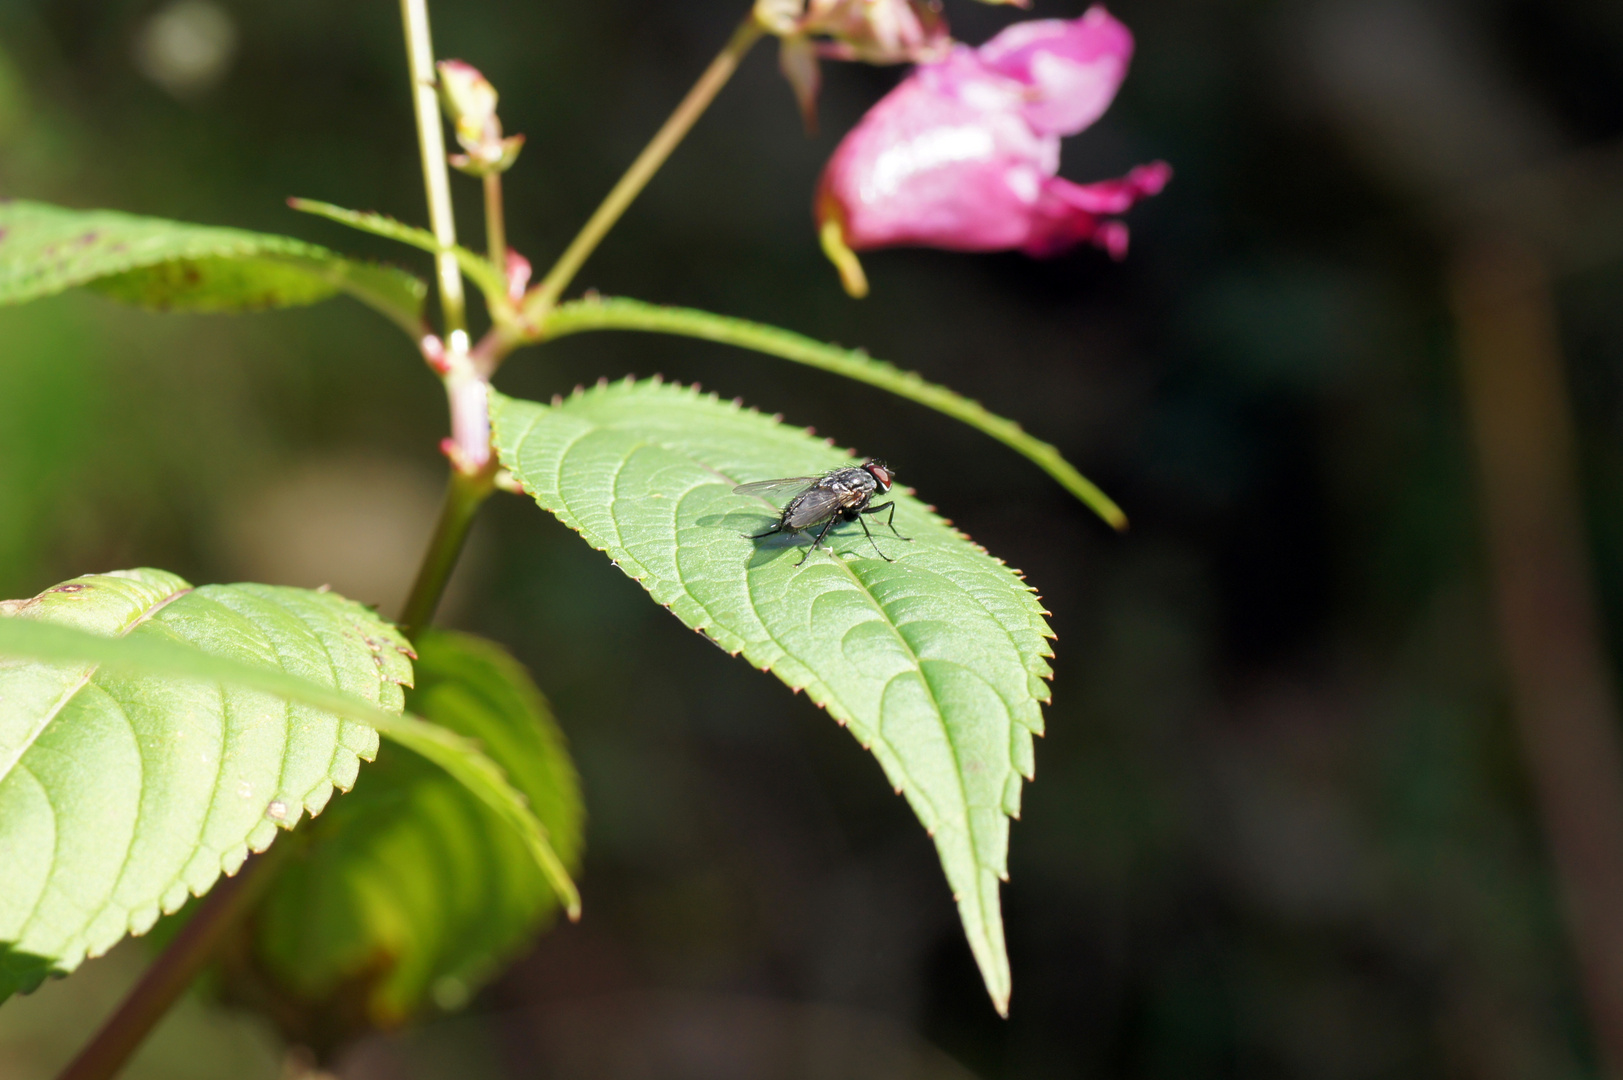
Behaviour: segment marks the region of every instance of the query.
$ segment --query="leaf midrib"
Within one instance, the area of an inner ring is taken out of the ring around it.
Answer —
[[[833,560],[861,594],[868,599],[912,663],[927,694],[933,714],[953,760],[953,776],[959,790],[963,810],[964,834],[969,843],[973,865],[983,870],[992,868],[980,858],[973,837],[970,794],[964,781],[962,756],[945,717],[940,699],[921,658],[889,611],[845,560],[835,556]],[[674,453],[734,487],[739,480],[677,448],[656,440],[640,439],[626,448],[608,482],[609,499],[608,517],[613,526],[616,543],[625,560],[645,575],[654,572],[631,552],[614,506],[619,502],[619,479],[629,459],[641,448],[652,448]],[[554,488],[563,498],[562,476],[568,458],[592,432],[622,430],[594,420],[591,426],[578,434],[557,452]],[[902,761],[893,744],[882,733],[883,694],[873,741],[884,741],[893,764],[916,795],[935,806]],[[782,655],[768,666],[774,666],[790,653],[769,629],[756,601],[753,577],[745,572],[745,591],[753,616]],[[981,610],[1018,651],[1012,630],[976,597],[948,578],[941,579]],[[713,623],[717,614],[685,585],[678,561],[676,582]],[[520,446],[531,436],[551,407],[543,407],[514,443]],[[990,684],[1012,726],[1021,723],[1002,690]],[[813,676],[813,681],[824,690],[831,701],[840,701],[840,697],[824,679]],[[951,820],[937,809],[937,821]],[[765,506],[773,505],[763,497],[754,497]],[[841,701],[841,711],[849,711]]]
[[[848,562],[830,552],[833,560],[861,594],[868,599],[894,637],[905,651],[928,696],[933,715],[953,758],[953,775],[959,789],[964,813],[964,834],[969,838],[973,862],[979,868],[985,868],[972,840],[974,828],[970,820],[971,801],[964,781],[961,755],[947,723],[939,698],[919,655],[897,622],[864,581],[853,571]],[[619,500],[618,481],[628,461],[641,448],[654,448],[677,454],[734,487],[738,486],[739,480],[708,464],[701,462],[679,449],[653,440],[643,439],[634,443],[620,456],[608,485],[610,495],[609,518],[613,525],[618,547],[626,553],[626,558],[645,572],[652,572],[632,555],[615,508]],[[915,794],[934,805],[903,763],[890,740],[883,735],[883,689],[873,740],[884,742],[895,767],[908,782]],[[757,622],[768,633],[768,639],[786,655],[792,655],[767,627],[755,599],[753,577],[745,570],[745,592]],[[558,488],[561,494],[561,478],[566,459],[588,432],[584,432],[570,443],[558,456]],[[686,594],[696,601],[699,607],[714,619],[715,613],[686,587],[677,563],[678,582]],[[824,679],[815,679],[835,701],[840,698]],[[1000,691],[997,696],[1003,704],[1011,723],[1017,723]],[[987,612],[988,617],[1007,635],[1007,629]],[[599,431],[614,430],[609,425],[594,426]],[[757,496],[757,500],[768,506],[773,505],[762,497]],[[948,820],[937,808],[937,820]],[[526,438],[534,427],[533,423],[526,430]],[[842,702],[842,711],[849,710]],[[885,684],[888,688],[894,677]]]

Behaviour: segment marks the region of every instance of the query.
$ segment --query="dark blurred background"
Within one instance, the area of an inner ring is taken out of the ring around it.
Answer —
[[[869,254],[872,298],[850,301],[817,249],[809,211],[814,179],[837,139],[900,73],[830,64],[818,136],[806,138],[768,47],[761,47],[579,278],[579,286],[755,318],[857,346],[973,396],[1053,442],[1126,507],[1134,527],[1115,536],[1029,463],[973,432],[885,394],[764,357],[686,341],[592,334],[514,356],[497,384],[538,397],[628,372],[694,381],[888,459],[907,483],[1039,587],[1058,634],[1054,697],[1004,890],[1016,992],[1007,1023],[989,1008],[927,838],[869,758],[817,708],[690,633],[566,529],[517,498],[489,505],[446,617],[509,644],[552,698],[582,767],[589,813],[584,922],[555,931],[457,1017],[356,1048],[347,1077],[1557,1078],[1599,1075],[1596,1045],[1503,662],[1449,282],[1464,238],[1509,229],[1544,276],[1576,429],[1581,519],[1605,640],[1618,640],[1623,581],[1623,9],[1615,0],[1116,0],[1140,51],[1105,120],[1065,145],[1064,175],[1090,181],[1160,157],[1177,169],[1168,191],[1131,212],[1132,252],[1122,264],[1089,249],[1051,261],[919,251]],[[154,564],[199,581],[255,579],[334,587],[393,610],[427,535],[441,482],[442,393],[402,336],[348,302],[244,318],[156,316],[73,294],[0,313],[0,596],[26,596],[81,572]],[[293,194],[424,220],[396,5],[298,0],[0,0],[0,194],[283,232],[428,270],[417,255],[285,209]],[[501,90],[504,123],[530,140],[507,185],[511,244],[545,267],[725,38],[745,0],[436,1],[437,51],[478,64]],[[139,942],[0,1012],[0,1075],[48,1076],[86,1035],[142,962]],[[131,1076],[274,1077],[280,1049],[258,1025],[193,1001],[162,1029]],[[946,0],[957,36],[982,42],[1019,12]],[[458,180],[463,234],[480,237],[475,183]],[[1036,0],[1033,16],[1075,16],[1080,0]]]

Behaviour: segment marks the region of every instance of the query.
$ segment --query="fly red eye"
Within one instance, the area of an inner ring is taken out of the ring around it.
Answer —
[[[873,477],[882,489],[888,490],[892,484],[891,473],[885,465],[877,462],[869,462],[864,467]]]

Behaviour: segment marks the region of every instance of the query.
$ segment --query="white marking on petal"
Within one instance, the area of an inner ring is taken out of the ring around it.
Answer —
[[[937,128],[887,148],[879,155],[870,173],[864,177],[860,186],[860,197],[864,202],[873,203],[895,194],[902,185],[915,175],[950,164],[987,158],[994,154],[995,144],[991,131],[979,126]]]

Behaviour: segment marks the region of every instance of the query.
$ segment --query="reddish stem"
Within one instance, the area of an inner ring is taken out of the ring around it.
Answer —
[[[219,881],[176,937],[158,957],[58,1080],[111,1080],[208,963],[220,941],[273,877],[272,870],[292,844],[284,842],[265,854],[251,856],[235,876]]]

